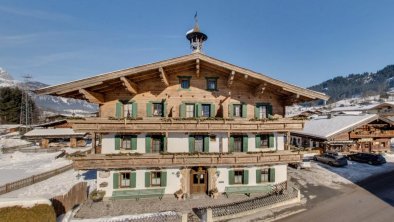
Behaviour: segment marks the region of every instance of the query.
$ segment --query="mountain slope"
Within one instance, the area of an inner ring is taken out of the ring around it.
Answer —
[[[336,77],[332,79],[325,81],[315,86],[309,87],[309,89],[325,93],[330,96],[329,102],[333,102],[344,99],[349,98],[366,96],[379,95],[384,94],[392,88],[394,88],[394,65],[387,65],[384,69],[380,70],[375,73],[351,74],[345,77],[341,76]]]
[[[38,107],[44,111],[60,114],[70,115],[74,113],[78,115],[88,115],[92,113],[97,112],[98,106],[94,104],[89,103],[85,101],[67,98],[51,96],[43,95],[37,95],[32,92],[31,96],[35,102]],[[24,83],[14,80],[10,74],[0,67],[0,87],[25,87]],[[33,90],[44,87],[49,85],[40,82],[34,81],[26,83],[28,89]]]

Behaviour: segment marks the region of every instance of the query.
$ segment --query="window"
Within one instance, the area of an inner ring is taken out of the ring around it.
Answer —
[[[186,104],[186,118],[194,117],[194,112],[195,114],[194,109],[195,108],[194,104]]]
[[[186,76],[182,76],[184,77],[179,77],[179,81],[181,89],[189,89],[190,87],[190,78],[192,77]]]
[[[130,187],[130,173],[120,173],[120,187]]]
[[[131,149],[131,136],[127,135],[122,135],[121,138],[121,148],[126,149]]]
[[[242,170],[238,170],[234,171],[234,184],[243,184],[244,171]]]
[[[217,78],[207,78],[207,90],[211,90],[212,91],[217,90]]]
[[[257,144],[257,148],[269,148],[269,135],[267,134],[261,134],[263,135],[259,135],[255,136],[260,138],[260,144]]]
[[[160,186],[161,184],[161,172],[151,172],[151,186]]]
[[[267,168],[265,169],[261,169],[261,182],[269,182],[269,169]]]
[[[210,117],[210,105],[208,104],[202,104],[202,117]]]
[[[163,141],[162,137],[158,136],[154,136],[156,137],[152,137],[152,151],[150,152],[155,153],[161,153],[159,152],[163,151]]]
[[[153,116],[160,117],[164,116],[163,115],[163,104],[161,103],[153,103]]]
[[[125,117],[130,118],[132,114],[132,104],[130,103],[126,103],[128,104],[123,104],[123,117]]]
[[[242,148],[243,146],[242,142],[243,138],[240,136],[234,136],[234,152],[242,152]]]
[[[233,107],[233,116],[236,117],[241,117],[242,115],[242,108],[240,104],[234,104]]]
[[[204,152],[204,143],[203,136],[195,136],[195,145],[194,143],[195,147],[194,145],[195,149],[195,152]]]
[[[261,106],[257,106],[258,114],[258,118],[261,119],[267,118],[267,107],[263,105],[259,105]]]

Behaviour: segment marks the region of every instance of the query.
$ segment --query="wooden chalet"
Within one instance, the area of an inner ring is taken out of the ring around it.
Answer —
[[[230,187],[241,191],[249,186],[265,187],[288,181],[286,163],[300,161],[300,155],[289,151],[289,145],[285,138],[289,138],[290,132],[304,129],[304,121],[283,118],[286,106],[296,103],[329,98],[325,94],[302,88],[232,64],[207,56],[201,52],[203,43],[208,38],[196,26],[186,34],[193,50],[191,54],[167,60],[103,74],[92,77],[36,90],[39,94],[52,95],[85,100],[99,105],[99,117],[80,120],[70,120],[76,132],[90,132],[93,136],[95,154],[73,158],[75,169],[98,169],[97,189],[105,191],[108,198],[124,198],[147,192],[172,194],[178,191],[185,194],[206,193],[216,188],[220,192],[225,192]]]
[[[380,116],[376,114],[362,114],[358,115],[343,115],[323,116],[307,121],[303,130],[298,132],[291,132],[291,145],[295,147],[312,148],[321,148],[325,151],[356,152],[385,152],[390,151],[391,144],[391,140],[394,136],[394,122],[391,120]]]

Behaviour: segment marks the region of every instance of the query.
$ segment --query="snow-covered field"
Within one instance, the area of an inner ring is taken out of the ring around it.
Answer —
[[[15,152],[11,154],[0,154],[0,185],[11,182],[44,172],[64,166],[69,164],[73,161],[68,160],[64,158],[55,159],[56,156],[60,154],[60,152],[50,153],[27,153]]]

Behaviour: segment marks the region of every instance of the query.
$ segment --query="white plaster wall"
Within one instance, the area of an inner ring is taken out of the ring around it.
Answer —
[[[284,150],[285,146],[285,140],[284,136],[286,135],[279,133],[274,133],[275,137],[276,150]]]
[[[101,153],[106,154],[111,153],[115,153],[120,151],[115,151],[115,142],[114,140],[115,134],[105,134],[103,135],[102,136],[102,146]]]
[[[228,152],[228,142],[227,133],[215,133],[216,137],[216,140],[214,141],[210,141],[210,146],[209,148],[210,152],[220,152],[221,148],[220,149],[220,144],[222,144],[222,152]]]
[[[145,153],[145,138],[146,134],[141,134],[137,135],[137,150],[115,150],[115,134],[104,134],[102,138],[102,151],[101,149],[102,154],[118,153],[122,152],[123,153]]]
[[[217,187],[219,192],[225,192],[225,187],[228,186],[233,186],[229,184],[228,178],[229,176],[229,170],[239,169],[243,170],[248,169],[249,173],[249,181],[248,185],[252,186],[254,185],[258,185],[256,182],[256,170],[264,167],[255,167],[235,168],[228,168],[218,167],[216,171],[220,171],[220,174],[217,180]],[[286,181],[287,181],[287,164],[282,164],[284,165],[265,166],[271,168],[275,168],[275,183],[280,183]],[[239,185],[233,185],[235,186],[241,186]]]
[[[170,169],[164,169],[160,171],[166,171],[167,173],[167,185],[165,188],[165,194],[173,194],[182,187],[180,182],[182,175],[179,176],[181,177],[177,177],[177,172],[181,170],[177,168],[172,168]],[[106,191],[105,197],[111,197],[114,190],[113,187],[113,175],[114,173],[125,172],[130,172],[131,170],[130,171],[126,170],[113,170],[115,171],[110,171],[110,176],[107,178],[103,178],[99,177],[99,172],[98,170],[97,179],[97,184],[98,190],[101,190]],[[145,189],[150,189],[145,187],[145,172],[149,171],[153,171],[155,170],[151,170],[143,169],[144,170],[139,170],[135,171],[136,173],[136,188],[125,188],[115,189],[118,190],[124,190]],[[107,182],[108,186],[104,188],[99,188],[99,184],[103,182]]]
[[[184,133],[170,133],[168,134],[167,143],[167,151],[170,152],[189,152],[189,135],[188,135]]]

